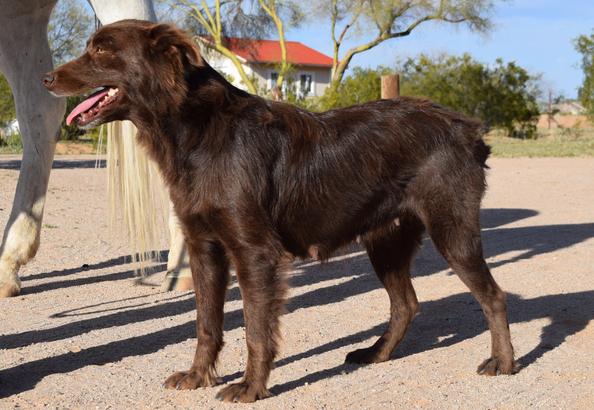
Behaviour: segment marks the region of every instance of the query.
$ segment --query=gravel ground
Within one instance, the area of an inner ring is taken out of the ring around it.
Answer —
[[[489,188],[482,215],[485,252],[497,282],[507,291],[512,338],[522,370],[516,375],[491,378],[475,375],[475,367],[489,354],[490,338],[480,308],[457,277],[452,274],[427,240],[416,261],[412,276],[422,308],[402,343],[389,362],[363,367],[342,364],[347,352],[369,344],[380,334],[388,317],[389,299],[376,278],[364,253],[354,246],[324,265],[308,261],[297,263],[289,278],[292,287],[283,322],[284,343],[269,383],[273,397],[243,408],[528,408],[591,408],[594,401],[594,211],[594,159],[490,159]],[[112,235],[108,228],[104,169],[95,169],[91,157],[59,158],[51,177],[41,247],[36,259],[22,270],[23,296],[0,300],[0,408],[229,408],[213,398],[219,387],[187,392],[167,391],[160,385],[171,372],[188,369],[195,348],[194,303],[191,293],[160,293],[157,285],[163,277],[163,263],[155,263],[154,274],[138,284],[127,255],[125,239]],[[224,346],[218,368],[223,384],[240,378],[247,358],[238,284],[232,283],[226,306]],[[4,156],[0,160],[0,227],[6,223],[17,178],[18,161]]]

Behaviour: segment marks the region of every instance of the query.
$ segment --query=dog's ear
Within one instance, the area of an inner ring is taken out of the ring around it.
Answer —
[[[185,57],[190,64],[197,67],[203,66],[203,63],[200,52],[197,46],[187,34],[181,30],[169,24],[155,24],[149,31],[149,37],[151,41],[151,49],[161,53],[169,53],[175,50]]]

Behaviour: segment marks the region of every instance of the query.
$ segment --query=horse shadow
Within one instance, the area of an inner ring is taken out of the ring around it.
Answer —
[[[102,168],[106,168],[106,160],[102,159],[67,159],[63,160],[55,159],[52,164],[52,169],[81,169]],[[21,170],[22,159],[0,159],[0,169],[13,170]]]
[[[34,280],[53,278],[69,276],[88,271],[99,270],[132,263],[135,260],[140,259],[138,254],[134,256],[128,255],[124,255],[117,257],[111,258],[105,261],[89,264],[84,264],[78,267],[39,273],[26,275],[20,278],[22,282]],[[166,260],[167,258],[168,251],[163,250],[148,252],[149,258],[154,260],[157,262]],[[148,274],[155,273],[153,268]]]

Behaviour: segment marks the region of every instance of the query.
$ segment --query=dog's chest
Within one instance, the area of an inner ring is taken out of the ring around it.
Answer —
[[[171,198],[179,215],[194,215],[199,214],[206,215],[217,209],[226,208],[236,201],[232,197],[235,193],[235,197],[241,191],[238,186],[241,183],[234,176],[235,172],[226,164],[216,166],[211,163],[209,167],[207,162],[203,162],[190,170],[186,170],[171,184],[170,189]]]

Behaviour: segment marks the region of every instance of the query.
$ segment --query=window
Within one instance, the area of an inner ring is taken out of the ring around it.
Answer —
[[[270,72],[270,88],[271,90],[275,88],[277,86],[278,74],[277,72]]]
[[[314,88],[313,73],[300,73],[296,79],[294,76],[286,77],[282,87],[283,94],[287,94],[289,89],[300,97],[314,96]],[[277,85],[279,73],[274,71],[269,71],[269,90],[273,90]]]
[[[299,90],[300,95],[304,97],[309,95],[313,95],[314,93],[314,89],[313,78],[312,74],[309,74],[305,73],[300,75]]]

